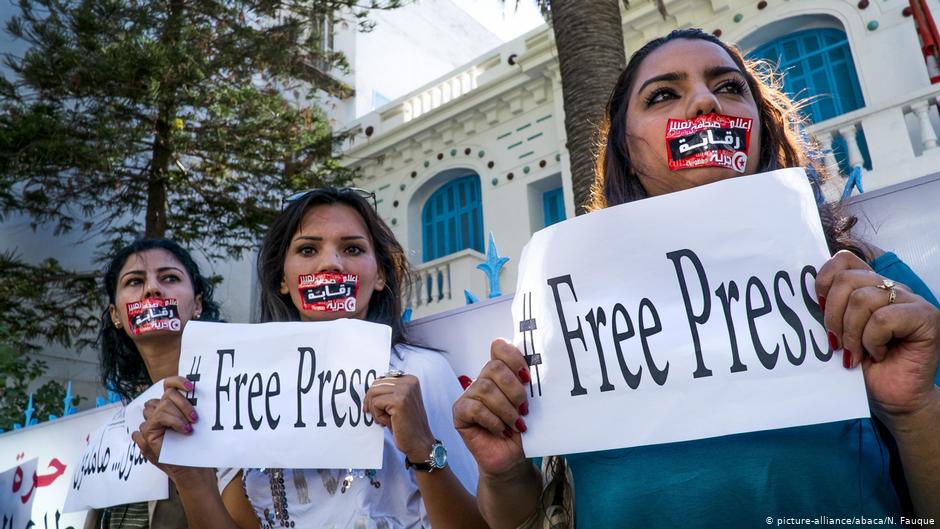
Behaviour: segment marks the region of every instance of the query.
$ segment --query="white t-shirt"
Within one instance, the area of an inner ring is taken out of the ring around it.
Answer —
[[[358,469],[282,470],[288,527],[342,529],[384,529],[430,527],[427,513],[418,490],[413,470],[405,469],[405,456],[395,446],[391,433],[385,428],[383,467],[373,473]],[[475,494],[478,476],[476,464],[453,425],[452,405],[462,391],[454,372],[441,354],[424,348],[400,344],[393,349],[390,361],[391,367],[418,378],[429,425],[433,435],[443,443],[448,452],[448,465],[462,484],[471,494]],[[282,527],[281,521],[276,518],[270,473],[257,469],[244,469],[245,491],[261,523],[262,529]],[[345,480],[349,486],[343,491]]]

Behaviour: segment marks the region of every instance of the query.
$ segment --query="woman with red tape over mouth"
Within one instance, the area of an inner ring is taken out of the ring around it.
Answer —
[[[937,368],[940,357],[940,313],[937,300],[923,282],[897,257],[853,237],[850,230],[856,219],[844,217],[835,205],[819,208],[832,258],[817,272],[818,312],[828,330],[832,350],[843,349],[843,367],[862,370],[874,418],[719,437],[710,439],[546,458],[541,462],[545,475],[523,454],[520,432],[526,431],[528,369],[520,351],[505,340],[493,341],[490,360],[454,406],[454,422],[477,461],[480,473],[477,501],[490,527],[579,527],[595,529],[629,527],[764,527],[778,519],[879,519],[884,527],[905,525],[903,517],[940,518],[940,389]],[[813,165],[821,175],[826,171],[807,157],[794,104],[779,90],[773,79],[762,75],[734,48],[698,29],[682,29],[648,43],[633,55],[611,94],[601,135],[592,205],[598,209],[733,178],[783,168]]]
[[[352,188],[322,188],[298,194],[286,200],[286,205],[270,226],[258,254],[258,279],[262,322],[289,321],[319,322],[350,317],[388,325],[392,331],[391,372],[368,387],[362,408],[386,429],[381,470],[340,469],[236,469],[234,474],[216,474],[211,470],[160,464],[178,486],[191,527],[255,529],[277,527],[352,527],[375,528],[438,527],[485,528],[472,493],[476,489],[477,473],[473,460],[453,426],[451,406],[461,392],[457,378],[441,353],[411,344],[401,319],[403,292],[410,275],[404,251],[385,222],[377,215],[373,194]],[[211,426],[191,419],[192,408],[183,398],[162,399],[135,438],[151,461],[157,461],[165,430],[171,428],[185,434]],[[184,378],[173,382],[183,391]]]
[[[213,288],[189,253],[175,242],[163,239],[142,239],[129,244],[113,256],[104,273],[103,288],[109,304],[102,314],[98,340],[100,351],[99,363],[103,385],[128,402],[153,383],[177,374],[179,361],[182,332],[189,320],[220,321],[220,308],[213,298]],[[150,527],[157,528],[183,528],[188,527],[176,488],[171,486],[169,500],[122,505],[88,512],[85,529]]]

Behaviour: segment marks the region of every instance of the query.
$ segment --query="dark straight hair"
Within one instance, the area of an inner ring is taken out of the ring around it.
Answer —
[[[285,258],[292,239],[307,212],[315,206],[342,204],[350,207],[358,213],[363,220],[374,248],[378,268],[385,277],[385,288],[372,294],[366,316],[367,321],[389,325],[392,330],[392,345],[408,341],[402,318],[403,296],[407,289],[410,269],[404,250],[390,229],[377,213],[373,206],[355,189],[328,187],[311,191],[294,200],[289,201],[281,213],[275,218],[264,237],[258,256],[257,269],[260,294],[260,322],[287,321],[300,321],[300,316],[289,295],[280,293],[280,286],[283,278]]]
[[[598,156],[592,194],[588,209],[593,210],[646,198],[648,195],[636,173],[627,145],[627,111],[637,71],[642,63],[653,51],[672,41],[680,39],[705,41],[721,47],[741,71],[758,108],[761,132],[760,139],[759,172],[792,167],[813,167],[823,180],[828,177],[828,172],[822,164],[805,156],[811,146],[799,133],[799,128],[805,124],[799,113],[800,104],[796,104],[782,91],[780,79],[766,62],[746,60],[738,49],[697,28],[676,29],[665,36],[651,40],[633,54],[617,81],[607,104],[605,116],[599,132]],[[866,259],[857,240],[849,232],[857,221],[856,217],[845,215],[840,204],[823,204],[819,209],[823,227],[831,253],[846,249]]]
[[[99,361],[100,374],[103,385],[126,400],[131,400],[137,395],[141,387],[148,386],[153,383],[147,371],[146,366],[136,346],[124,330],[116,328],[111,317],[107,306],[103,311],[97,341],[100,356]],[[176,243],[166,239],[140,239],[126,246],[115,254],[105,269],[102,285],[110,305],[115,303],[118,277],[122,268],[132,255],[150,250],[159,249],[167,251],[174,256],[186,270],[192,282],[194,297],[200,296],[202,304],[200,321],[218,321],[220,317],[220,307],[213,299],[213,287],[192,258],[189,252]]]

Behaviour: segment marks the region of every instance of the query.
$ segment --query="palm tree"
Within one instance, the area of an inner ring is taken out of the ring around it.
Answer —
[[[542,14],[552,27],[555,38],[562,85],[563,105],[565,113],[566,146],[569,156],[576,215],[584,213],[588,202],[595,169],[597,130],[603,119],[605,105],[616,80],[626,63],[624,39],[619,0],[535,0]],[[665,8],[662,0],[655,0],[658,9],[665,18]],[[623,0],[624,6],[628,6],[628,0]]]

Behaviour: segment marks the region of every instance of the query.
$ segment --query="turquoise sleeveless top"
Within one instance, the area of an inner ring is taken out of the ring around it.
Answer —
[[[901,501],[889,475],[889,447],[894,441],[882,438],[869,418],[744,434],[694,441],[570,455],[566,456],[574,481],[576,521],[578,529],[594,529],[630,527],[655,528],[744,528],[777,527],[778,519],[810,518],[801,525],[836,525],[835,518],[855,518],[855,525],[878,522],[881,527],[900,527]],[[909,287],[940,309],[940,304],[916,274],[893,253],[886,253],[870,263],[877,272]]]

